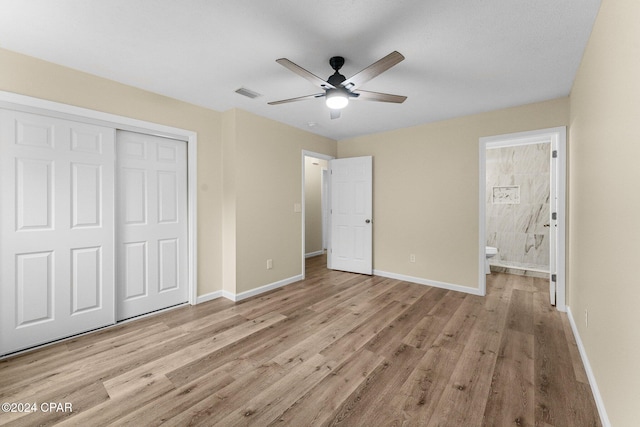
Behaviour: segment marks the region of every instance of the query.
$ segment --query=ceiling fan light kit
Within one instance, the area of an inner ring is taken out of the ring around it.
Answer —
[[[349,102],[348,95],[338,88],[334,89],[328,89],[326,92],[326,104],[328,108],[333,109],[337,109],[337,110],[345,108]]]
[[[365,100],[392,103],[403,103],[407,96],[394,95],[368,91],[361,91],[357,90],[360,86],[402,61],[405,57],[398,52],[394,51],[348,79],[338,72],[345,62],[344,57],[336,56],[332,57],[329,62],[335,72],[325,81],[300,66],[285,58],[281,58],[275,61],[326,91],[322,93],[269,102],[268,105],[276,105],[310,99],[325,97],[326,106],[331,109],[330,119],[340,118],[340,110],[346,107],[349,103],[349,98],[360,98]]]

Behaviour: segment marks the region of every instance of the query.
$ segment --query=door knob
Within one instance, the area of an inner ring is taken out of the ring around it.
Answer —
[[[365,222],[368,224],[371,222],[370,219],[366,219]]]

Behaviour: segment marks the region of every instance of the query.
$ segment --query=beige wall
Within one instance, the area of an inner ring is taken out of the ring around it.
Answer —
[[[293,211],[295,203],[302,204],[302,150],[336,156],[336,142],[241,110],[235,110],[235,190],[236,276],[235,293],[243,292],[291,278],[302,274],[303,245],[302,240],[302,213]],[[273,259],[273,269],[266,270],[266,259]]]
[[[222,255],[221,251],[222,199],[221,114],[217,112],[84,73],[23,55],[0,49],[0,90],[34,97],[165,125],[195,131],[198,136],[198,294],[202,295],[222,288]]]
[[[418,278],[478,289],[479,189],[479,138],[489,136],[568,125],[568,98],[554,100],[512,108],[340,141],[337,146],[339,158],[369,155],[373,155],[374,183],[374,269]],[[409,254],[416,254],[416,263],[409,263]]]
[[[640,3],[636,0],[604,0],[571,92],[570,103],[571,126],[570,157],[569,305],[575,320],[612,426],[637,426],[640,418],[640,291],[637,266],[640,259],[640,27]],[[585,310],[588,310],[588,328],[585,324]]]
[[[326,160],[305,156],[305,254],[315,253],[323,250],[322,206],[322,170],[327,169],[328,163]]]

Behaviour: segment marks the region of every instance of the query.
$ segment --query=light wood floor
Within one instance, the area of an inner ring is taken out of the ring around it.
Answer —
[[[236,304],[222,299],[153,316],[60,343],[0,362],[0,402],[36,403],[37,411],[30,414],[0,413],[0,424],[33,426],[52,424],[90,426],[107,425],[302,426],[508,426],[583,427],[600,425],[592,396],[566,316],[548,305],[548,289],[544,280],[503,274],[488,275],[488,294],[485,298],[393,280],[325,270],[323,256],[307,260],[307,280]],[[42,412],[41,403],[72,403],[72,412]]]

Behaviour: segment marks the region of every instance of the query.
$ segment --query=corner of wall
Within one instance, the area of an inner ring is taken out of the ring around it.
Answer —
[[[221,137],[222,141],[222,186],[223,186],[222,197],[222,291],[227,293],[236,294],[236,179],[235,175],[236,171],[236,145],[237,141],[236,122],[236,109],[225,111],[222,115]]]

